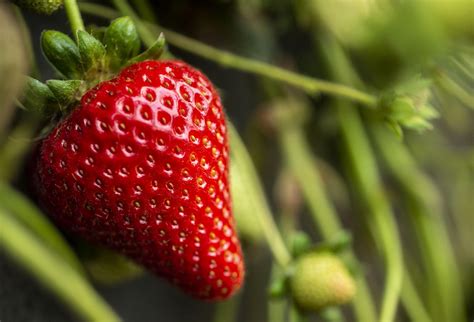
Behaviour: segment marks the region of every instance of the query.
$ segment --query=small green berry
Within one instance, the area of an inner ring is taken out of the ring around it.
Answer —
[[[63,0],[13,0],[14,3],[23,8],[31,10],[39,14],[49,15],[51,14],[60,8],[63,4]]]
[[[296,264],[294,273],[290,279],[290,287],[291,293],[296,305],[303,311],[317,311],[332,306],[340,305],[348,302],[354,297],[356,290],[355,282],[342,262],[337,256],[328,252],[310,253],[301,257]]]

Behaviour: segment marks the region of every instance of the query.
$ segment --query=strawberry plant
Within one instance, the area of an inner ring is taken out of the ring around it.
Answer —
[[[0,321],[51,320],[119,321],[184,320],[227,322],[248,321],[423,321],[467,321],[473,317],[472,232],[472,115],[474,82],[472,4],[471,0],[438,1],[276,1],[182,1],[159,3],[143,0],[95,2],[72,0],[14,0],[0,4],[0,207],[0,276],[6,283],[0,289]],[[25,303],[33,303],[34,310],[25,310]]]

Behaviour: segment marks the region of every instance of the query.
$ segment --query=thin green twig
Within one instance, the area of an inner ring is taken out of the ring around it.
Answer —
[[[124,0],[113,0],[114,4],[119,8],[120,13],[108,7],[90,3],[80,3],[81,10],[86,13],[110,19],[114,18],[122,14],[130,16],[140,25],[145,25],[157,35],[161,32],[164,33],[168,42],[176,47],[212,61],[227,67],[236,69],[288,84],[301,89],[311,95],[322,93],[348,98],[369,107],[375,107],[377,103],[377,97],[347,86],[302,75],[276,66],[252,59],[239,56],[223,50],[218,49],[188,37],[154,24],[141,22],[131,8],[127,4],[123,4]],[[139,27],[139,31],[144,28]]]

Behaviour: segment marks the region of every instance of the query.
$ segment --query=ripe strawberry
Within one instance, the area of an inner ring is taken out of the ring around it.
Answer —
[[[35,182],[41,204],[59,225],[97,243],[103,244],[132,258],[152,271],[177,285],[194,297],[213,300],[228,298],[241,286],[244,275],[244,263],[231,212],[228,177],[228,147],[224,114],[219,96],[211,83],[202,73],[180,61],[145,61],[128,66],[116,78],[101,83],[86,93],[77,107],[44,140],[39,149]]]

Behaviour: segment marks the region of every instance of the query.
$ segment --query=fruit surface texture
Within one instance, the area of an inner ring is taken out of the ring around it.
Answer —
[[[41,143],[36,164],[35,186],[42,206],[59,225],[91,241],[119,251],[178,286],[187,293],[198,298],[212,300],[224,299],[230,296],[241,286],[244,275],[243,257],[232,214],[229,187],[228,163],[229,155],[225,117],[219,96],[212,84],[201,72],[179,60],[140,62],[127,67],[115,78],[101,83],[84,94],[79,104]]]

